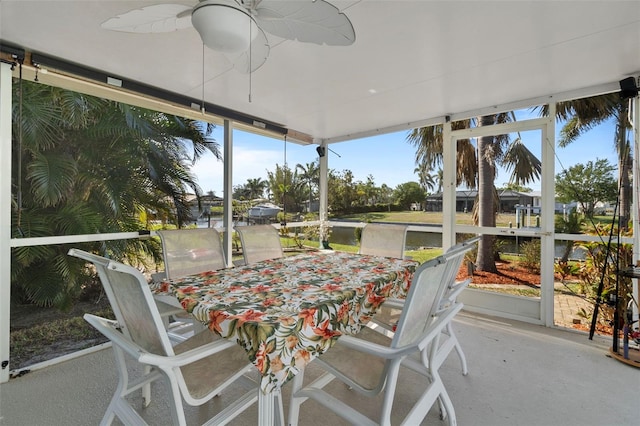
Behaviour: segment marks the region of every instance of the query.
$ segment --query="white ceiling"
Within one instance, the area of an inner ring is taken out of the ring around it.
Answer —
[[[592,87],[608,86],[640,73],[640,1],[379,1],[371,0],[349,1],[332,0],[352,21],[356,34],[355,44],[345,47],[329,47],[278,39],[268,34],[272,52],[265,64],[252,75],[237,73],[221,54],[206,49],[204,60],[204,97],[207,102],[242,112],[311,136],[316,139],[342,140],[383,129],[410,127],[425,120]],[[161,3],[195,4],[195,1],[21,1],[1,0],[0,5],[0,39],[5,43],[100,70],[113,75],[198,99],[203,95],[203,49],[199,36],[193,28],[163,34],[135,34],[111,32],[101,29],[100,24],[110,17],[147,5]]]

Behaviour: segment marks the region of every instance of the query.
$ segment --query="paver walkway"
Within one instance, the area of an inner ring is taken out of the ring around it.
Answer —
[[[589,315],[593,309],[593,304],[578,296],[556,292],[554,296],[554,319],[555,325],[567,328],[574,328],[574,319],[579,320],[584,324],[589,322],[587,318],[582,317],[577,313],[583,308]]]
[[[568,328],[574,328],[574,320],[580,320],[582,324],[590,325],[590,320],[578,314],[582,308],[589,316],[593,310],[593,304],[589,301],[580,296],[555,291],[554,296],[554,322],[556,326]],[[473,284],[479,288],[485,288],[489,290],[492,288],[503,288],[510,285],[500,284]],[[558,281],[555,285],[556,290],[566,290],[566,288]],[[513,284],[513,288],[522,288],[522,286]]]

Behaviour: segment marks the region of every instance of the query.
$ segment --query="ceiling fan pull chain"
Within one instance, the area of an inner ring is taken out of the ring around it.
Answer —
[[[287,186],[287,174],[288,170],[287,161],[287,135],[285,134],[283,138],[284,152],[284,163],[282,177],[283,175],[283,185],[282,202],[283,214],[281,224],[281,226],[286,226],[286,208]]]
[[[252,101],[252,37],[252,19],[249,19],[249,52],[248,50],[249,58],[248,57],[249,65],[249,89],[248,102],[251,103]]]
[[[203,42],[202,49],[202,93],[201,110],[202,114],[205,114],[205,61],[205,45]]]

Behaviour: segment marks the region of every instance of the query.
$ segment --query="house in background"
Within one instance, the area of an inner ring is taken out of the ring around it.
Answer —
[[[515,213],[519,206],[530,206],[533,212],[540,213],[540,193],[536,196],[532,195],[535,193],[526,193],[509,190],[501,190],[499,193],[499,213]],[[477,190],[456,190],[456,212],[471,212],[477,196]],[[435,193],[437,194],[428,195],[425,201],[425,211],[442,211],[442,193]]]
[[[223,198],[214,195],[208,194],[202,195],[200,198],[200,204],[198,203],[198,199],[195,194],[187,194],[187,198],[189,203],[191,213],[191,217],[195,220],[201,219],[202,220],[207,220],[209,217],[211,211],[211,207],[216,206],[223,206]]]

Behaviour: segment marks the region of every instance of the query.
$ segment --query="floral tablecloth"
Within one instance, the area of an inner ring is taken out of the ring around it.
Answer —
[[[405,296],[417,265],[416,261],[353,254],[340,252],[305,254],[266,261],[250,265],[208,272],[163,282],[155,291],[174,295],[186,310],[211,329],[226,338],[234,340],[244,348],[262,375],[261,389],[266,393],[285,383],[312,359],[327,350],[340,335],[357,333],[370,319],[385,298]]]

